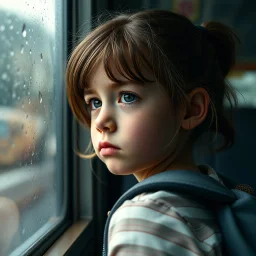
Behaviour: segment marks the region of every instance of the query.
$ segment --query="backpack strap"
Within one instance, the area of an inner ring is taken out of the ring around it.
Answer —
[[[256,254],[256,197],[249,194],[245,192],[238,190],[234,189],[232,190],[238,199],[230,205],[230,204],[223,205],[219,207],[218,212],[218,218],[220,226],[224,240],[226,255],[238,256],[242,255],[255,256]]]
[[[220,225],[223,235],[225,247],[226,255],[238,256],[241,255],[256,255],[256,228],[253,227],[256,225],[256,202],[255,197],[243,192],[235,190],[231,190],[212,178],[201,173],[187,170],[173,170],[160,173],[152,176],[135,185],[120,197],[113,207],[107,219],[105,227],[104,236],[103,255],[107,255],[108,246],[107,243],[109,224],[112,216],[117,209],[127,200],[129,200],[142,193],[162,190],[174,192],[189,193],[189,194],[212,202],[218,206],[217,211]]]

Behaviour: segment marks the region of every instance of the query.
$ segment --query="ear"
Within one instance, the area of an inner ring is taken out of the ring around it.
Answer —
[[[183,114],[183,118],[181,121],[181,127],[186,130],[191,130],[198,126],[206,119],[210,102],[210,98],[208,92],[203,88],[199,87],[194,89],[188,94],[187,95],[187,104],[185,110]]]

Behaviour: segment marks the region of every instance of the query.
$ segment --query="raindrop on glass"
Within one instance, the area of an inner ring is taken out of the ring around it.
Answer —
[[[28,114],[26,114],[26,120],[28,118]]]
[[[7,73],[3,73],[1,77],[3,81],[4,80],[7,80],[8,76]]]
[[[39,102],[42,103],[42,99],[43,101],[42,96],[42,95],[40,91],[39,92],[39,96],[38,94],[39,100]]]
[[[22,44],[21,49],[21,54],[25,53],[24,52],[24,46]]]
[[[30,105],[31,103],[31,99],[29,97],[28,102]]]
[[[10,56],[14,56],[14,52],[12,50],[10,53]]]
[[[26,26],[27,25],[23,24],[22,31],[22,36],[25,38],[27,34],[26,30]]]
[[[13,30],[14,26],[12,25],[10,25],[9,28],[11,30]]]
[[[4,31],[5,30],[5,26],[3,25],[0,26],[0,31]]]
[[[41,52],[40,56],[42,62],[43,60],[43,54]]]
[[[32,54],[32,50],[30,49],[29,53]]]
[[[24,83],[23,87],[26,88],[26,84]]]

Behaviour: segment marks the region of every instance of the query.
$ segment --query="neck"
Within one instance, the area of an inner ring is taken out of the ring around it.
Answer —
[[[149,169],[141,171],[141,172],[134,173],[134,175],[139,182],[155,174],[169,170],[183,170],[200,171],[196,164],[195,163],[193,158],[193,154],[192,145],[184,147],[179,154],[174,160],[175,161],[170,161],[170,157],[162,160],[155,166]]]

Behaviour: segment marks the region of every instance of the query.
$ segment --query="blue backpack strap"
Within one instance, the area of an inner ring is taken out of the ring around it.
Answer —
[[[234,189],[233,192],[236,195],[237,199],[234,203],[220,206],[218,212],[218,217],[220,226],[225,243],[225,248],[227,255],[238,256],[242,255],[255,256],[256,254],[256,197],[249,194],[245,192]]]
[[[127,200],[129,200],[142,193],[162,190],[174,192],[188,193],[196,197],[210,201],[214,204],[218,205],[218,215],[224,239],[225,251],[231,255],[249,255],[247,256],[256,255],[256,242],[252,241],[256,239],[256,228],[253,228],[256,223],[256,202],[254,197],[243,192],[235,190],[231,190],[209,176],[196,172],[185,170],[173,170],[160,173],[152,176],[135,185],[120,197],[112,209],[108,217],[105,227],[104,236],[103,255],[107,255],[108,245],[107,246],[108,230],[110,220],[115,211]]]

